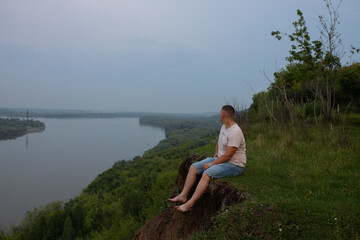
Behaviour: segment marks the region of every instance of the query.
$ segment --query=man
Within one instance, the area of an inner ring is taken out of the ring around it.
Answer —
[[[179,212],[186,212],[191,210],[197,200],[203,195],[207,188],[211,178],[222,178],[228,176],[233,176],[241,174],[246,164],[246,149],[245,140],[242,131],[234,120],[235,109],[229,105],[222,106],[220,113],[220,120],[224,123],[221,128],[216,148],[214,157],[210,157],[191,165],[182,192],[174,198],[168,200],[172,202],[180,202],[184,204],[175,207]],[[202,176],[192,197],[187,202],[187,197],[193,185],[195,184],[198,174]]]

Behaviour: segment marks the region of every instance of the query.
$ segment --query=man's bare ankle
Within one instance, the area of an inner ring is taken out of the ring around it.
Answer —
[[[181,202],[185,203],[187,199],[187,196],[180,194],[179,195],[171,199],[169,199],[169,201],[174,202]]]
[[[179,211],[184,213],[185,212],[191,211],[192,210],[192,206],[190,206],[186,203],[185,203],[180,206],[175,206],[175,208]]]

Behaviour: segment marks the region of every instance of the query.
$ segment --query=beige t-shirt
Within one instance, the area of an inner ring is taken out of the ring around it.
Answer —
[[[218,158],[226,152],[227,147],[236,147],[237,149],[235,153],[231,159],[229,161],[234,164],[236,165],[244,168],[246,164],[246,148],[244,136],[242,131],[240,127],[236,124],[233,125],[227,129],[226,130],[225,125],[223,125],[220,131],[218,142]]]

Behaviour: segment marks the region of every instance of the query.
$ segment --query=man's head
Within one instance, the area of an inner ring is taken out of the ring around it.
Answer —
[[[235,109],[230,105],[224,105],[221,110],[220,113],[220,120],[222,121],[226,118],[232,120],[234,119]]]

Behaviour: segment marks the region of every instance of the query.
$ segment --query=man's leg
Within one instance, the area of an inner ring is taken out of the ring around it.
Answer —
[[[205,173],[203,173],[201,180],[200,180],[196,189],[190,200],[180,206],[176,206],[176,209],[182,212],[186,212],[191,210],[191,209],[195,203],[205,192],[206,191],[210,181],[210,177]]]
[[[195,203],[204,193],[206,191],[210,181],[210,178],[221,178],[229,176],[233,176],[241,174],[243,170],[243,168],[235,166],[235,165],[229,162],[225,162],[217,165],[215,165],[207,169],[202,175],[202,177],[193,195],[189,201],[180,206],[176,206],[177,210],[184,212],[190,211],[192,207],[193,207]]]
[[[181,193],[177,196],[175,198],[169,199],[168,200],[172,202],[180,202],[184,203],[188,200],[187,199],[188,194],[195,183],[197,179],[197,176],[198,172],[194,166],[192,165],[191,165],[185,182],[184,187]]]

